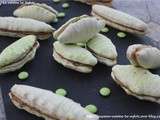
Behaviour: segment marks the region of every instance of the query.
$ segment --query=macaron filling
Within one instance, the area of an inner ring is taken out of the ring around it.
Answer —
[[[40,32],[26,31],[19,31],[6,29],[0,28],[0,31],[5,32],[9,32],[14,33],[12,32],[21,34],[26,35],[32,35],[30,34],[39,35],[50,35],[52,33],[50,32]]]

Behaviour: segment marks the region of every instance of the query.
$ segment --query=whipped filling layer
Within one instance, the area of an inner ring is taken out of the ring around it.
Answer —
[[[20,31],[12,30],[4,29],[0,28],[0,31],[5,32],[18,33],[26,35],[34,34],[35,35],[50,35],[52,33],[50,32],[40,32],[26,31]]]

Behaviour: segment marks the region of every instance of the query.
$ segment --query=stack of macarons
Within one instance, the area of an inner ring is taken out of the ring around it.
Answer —
[[[75,17],[71,19],[54,32],[54,37],[57,41],[54,42],[53,47],[53,57],[57,62],[61,64],[65,67],[84,73],[88,73],[92,72],[93,67],[97,64],[98,61],[108,66],[112,66],[117,63],[116,62],[117,56],[117,52],[115,47],[109,38],[99,33],[102,28],[104,28],[105,24],[103,20],[99,20],[94,17],[89,16],[85,15],[81,15],[83,16]],[[85,46],[81,46],[81,44],[83,45]]]

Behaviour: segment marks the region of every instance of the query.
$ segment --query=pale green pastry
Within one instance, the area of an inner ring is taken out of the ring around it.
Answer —
[[[23,37],[27,35],[36,35],[37,37],[37,39],[41,40],[45,40],[49,38],[51,36],[55,29],[50,25],[44,22],[36,20],[29,18],[25,18],[9,17],[0,17],[0,36],[16,37],[21,38],[19,37]]]
[[[145,35],[148,31],[148,25],[141,20],[135,17],[125,13],[121,11],[119,11],[113,8],[102,5],[99,5],[95,4],[93,5],[92,6],[92,10],[91,14],[97,18],[98,19],[100,19],[105,20],[105,24],[112,27],[117,29],[121,31],[127,32],[137,35]]]
[[[58,41],[56,41],[53,45],[54,49],[53,56],[56,61],[61,64],[65,67],[75,70],[80,72],[87,73],[91,72],[94,65],[95,66],[97,63],[97,59],[87,50],[86,49],[76,45],[67,45],[63,44]]]
[[[125,91],[128,94],[134,96],[139,99],[142,100],[146,100],[154,102],[160,103],[160,76],[155,74],[152,74],[150,71],[143,68],[132,66],[134,65],[117,65],[112,68],[112,77],[116,83],[122,87]]]
[[[72,18],[63,25],[57,30],[54,33],[54,38],[58,40],[62,43],[67,43],[65,44],[72,43],[85,43],[90,39],[92,38],[105,26],[103,21],[101,20],[97,20],[96,18],[85,15],[83,15],[81,16]]]
[[[127,50],[126,55],[131,64],[133,64],[133,65],[142,67],[146,69],[153,69],[160,68],[160,50],[158,48],[150,46],[151,45],[137,44],[132,44],[134,45],[130,45]]]
[[[89,112],[78,103],[73,100],[66,97],[62,96],[56,94],[51,91],[40,88],[38,88],[30,86],[17,84],[18,85],[14,85],[10,90],[9,97],[12,103],[18,108],[36,116],[44,119],[45,120],[99,120],[99,116]]]
[[[37,37],[33,35],[29,35],[27,36],[22,38],[13,43],[3,50],[1,54],[0,55],[0,73],[5,73],[9,72],[14,71],[21,68],[24,64],[33,59],[36,53],[36,51],[39,46],[39,44],[36,38]]]
[[[90,40],[87,44],[87,47],[89,51],[93,53],[93,55],[95,55],[99,62],[103,63],[108,66],[112,66],[116,64],[117,62],[117,53],[115,45],[114,45],[110,39],[105,36],[101,34],[98,34]]]
[[[13,13],[14,16],[24,18],[29,18],[41,21],[48,23],[52,22],[55,18],[56,20],[57,13],[58,13],[55,9],[50,6],[46,5],[48,4],[40,3],[30,3],[28,4],[24,4],[18,7]]]

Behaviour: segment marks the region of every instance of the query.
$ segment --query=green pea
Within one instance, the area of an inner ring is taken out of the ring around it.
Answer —
[[[59,22],[58,21],[58,18],[56,18],[52,21],[55,23]]]
[[[58,89],[54,92],[58,95],[65,96],[67,95],[67,91],[65,89],[61,88]]]
[[[18,75],[18,77],[20,80],[24,80],[28,78],[29,76],[28,72],[24,71],[22,73],[21,71]]]
[[[69,8],[69,3],[63,3],[62,6],[64,8]]]
[[[92,113],[96,113],[98,110],[96,106],[92,104],[90,104],[86,106],[85,109],[90,112]]]
[[[103,96],[109,96],[111,92],[111,90],[110,89],[106,87],[102,87],[99,91],[100,95]]]
[[[58,3],[62,0],[53,0],[53,2]]]
[[[104,29],[101,29],[102,34],[103,33],[106,33],[110,30],[106,27],[102,28]]]
[[[126,33],[122,32],[118,32],[117,35],[117,36],[121,38],[125,38],[126,37]]]
[[[63,12],[59,12],[57,16],[58,17],[60,18],[65,17],[65,13]]]

